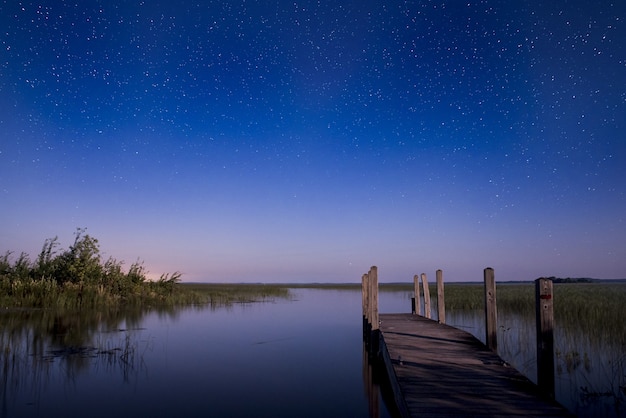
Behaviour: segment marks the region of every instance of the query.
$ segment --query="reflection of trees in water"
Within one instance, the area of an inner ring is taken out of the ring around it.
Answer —
[[[80,374],[95,369],[97,373],[111,373],[120,372],[123,381],[127,382],[146,365],[142,361],[144,351],[150,349],[150,341],[144,341],[140,349],[140,325],[148,313],[157,312],[159,316],[165,316],[175,319],[179,316],[179,309],[169,307],[157,310],[149,310],[132,307],[125,311],[100,311],[64,312],[28,309],[18,310],[6,310],[0,313],[0,391],[1,417],[9,416],[12,402],[16,402],[19,394],[27,394],[37,401],[55,378],[59,378],[72,385]]]
[[[19,327],[17,317],[25,315],[15,315],[11,313],[3,313],[0,317],[0,349],[0,358],[2,365],[2,373],[0,380],[3,388],[1,401],[2,417],[9,416],[9,402],[15,402],[18,393],[32,393],[39,394],[49,381],[51,365],[41,354],[45,352],[45,338],[37,333],[32,327]]]
[[[144,351],[140,351],[139,342],[134,339],[135,335],[132,330],[119,331],[124,333],[124,339],[120,344],[114,345],[106,344],[97,353],[101,360],[100,364],[107,370],[119,370],[122,375],[124,383],[128,383],[132,375],[138,372],[145,367],[143,356]],[[151,349],[150,342],[145,345],[144,350]]]
[[[73,382],[81,372],[94,368],[99,372],[110,372],[119,371],[125,383],[129,382],[133,373],[139,372],[141,366],[145,366],[140,355],[144,352],[139,350],[138,332],[142,329],[121,329],[109,334],[111,338],[100,339],[92,345],[86,346],[70,346],[46,351],[45,355],[40,359],[45,363],[59,362],[58,369],[63,370],[66,381]]]

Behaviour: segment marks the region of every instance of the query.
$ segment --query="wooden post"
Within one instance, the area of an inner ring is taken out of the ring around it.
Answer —
[[[486,324],[486,346],[493,351],[497,352],[497,317],[496,294],[496,289],[494,271],[491,267],[484,269],[485,312]]]
[[[378,281],[377,268],[376,266],[372,266],[369,273],[370,291],[370,320],[373,332],[379,329],[378,299]]]
[[[553,306],[554,302],[553,295],[553,284],[552,280],[544,278],[540,278],[535,281],[536,311],[537,358],[538,381],[538,385],[543,394],[553,398],[555,394],[554,355],[554,340],[553,335],[554,321]]]
[[[418,275],[414,275],[413,282],[414,280],[414,299],[413,314],[419,315],[420,313],[420,304],[421,306],[420,298],[419,277]]]
[[[421,278],[423,287],[424,299],[424,315],[425,317],[430,319],[431,317],[431,312],[430,295],[428,285],[427,278],[425,273],[421,273]]]
[[[380,335],[379,326],[378,303],[378,282],[377,267],[372,265],[368,274],[369,290],[369,321],[370,323],[367,335],[369,352],[372,358],[377,358],[380,354]]]
[[[369,285],[368,278],[368,274],[362,274],[362,299],[363,321],[364,331],[366,330],[369,323],[369,295],[368,291]]]
[[[436,272],[437,299],[438,315],[438,322],[444,324],[445,324],[445,310],[444,291],[444,287],[442,270],[438,269]]]

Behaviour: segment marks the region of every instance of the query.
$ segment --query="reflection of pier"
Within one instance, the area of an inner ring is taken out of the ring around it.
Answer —
[[[376,418],[380,417],[380,385],[375,375],[375,365],[370,361],[367,349],[364,344],[362,368],[364,387],[368,401],[369,411],[369,418]]]
[[[372,267],[369,273],[363,276],[363,296],[364,336],[370,355],[381,357],[387,372],[396,405],[402,417],[426,416],[571,416],[568,412],[551,398],[552,392],[534,384],[513,368],[505,364],[498,355],[467,332],[448,326],[439,321],[413,314],[378,314],[378,280],[376,267]],[[416,283],[417,294],[414,302],[418,307],[415,312],[419,314],[419,291]],[[495,303],[495,286],[486,293],[492,292]],[[487,312],[487,321],[491,313]],[[430,306],[427,312],[430,317]]]

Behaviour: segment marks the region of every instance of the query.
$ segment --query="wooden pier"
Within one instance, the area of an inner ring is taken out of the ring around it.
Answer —
[[[378,286],[377,269],[373,266],[369,273],[363,276],[363,289],[364,337],[370,348],[370,355],[382,361],[386,370],[399,414],[403,417],[450,417],[469,416],[480,417],[539,416],[563,417],[572,415],[552,398],[553,392],[543,390],[506,363],[493,351],[469,333],[416,314],[379,314],[377,307],[372,306],[372,300],[377,301]],[[416,295],[416,304],[419,304],[419,295]]]

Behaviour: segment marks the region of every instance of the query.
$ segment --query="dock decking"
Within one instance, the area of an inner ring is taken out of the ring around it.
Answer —
[[[430,417],[489,416],[521,416],[553,417],[573,416],[556,402],[541,397],[536,386],[512,367],[508,366],[495,354],[469,333],[417,315],[407,314],[380,314],[379,339],[379,349],[389,376],[400,414],[409,417],[426,416]]]

